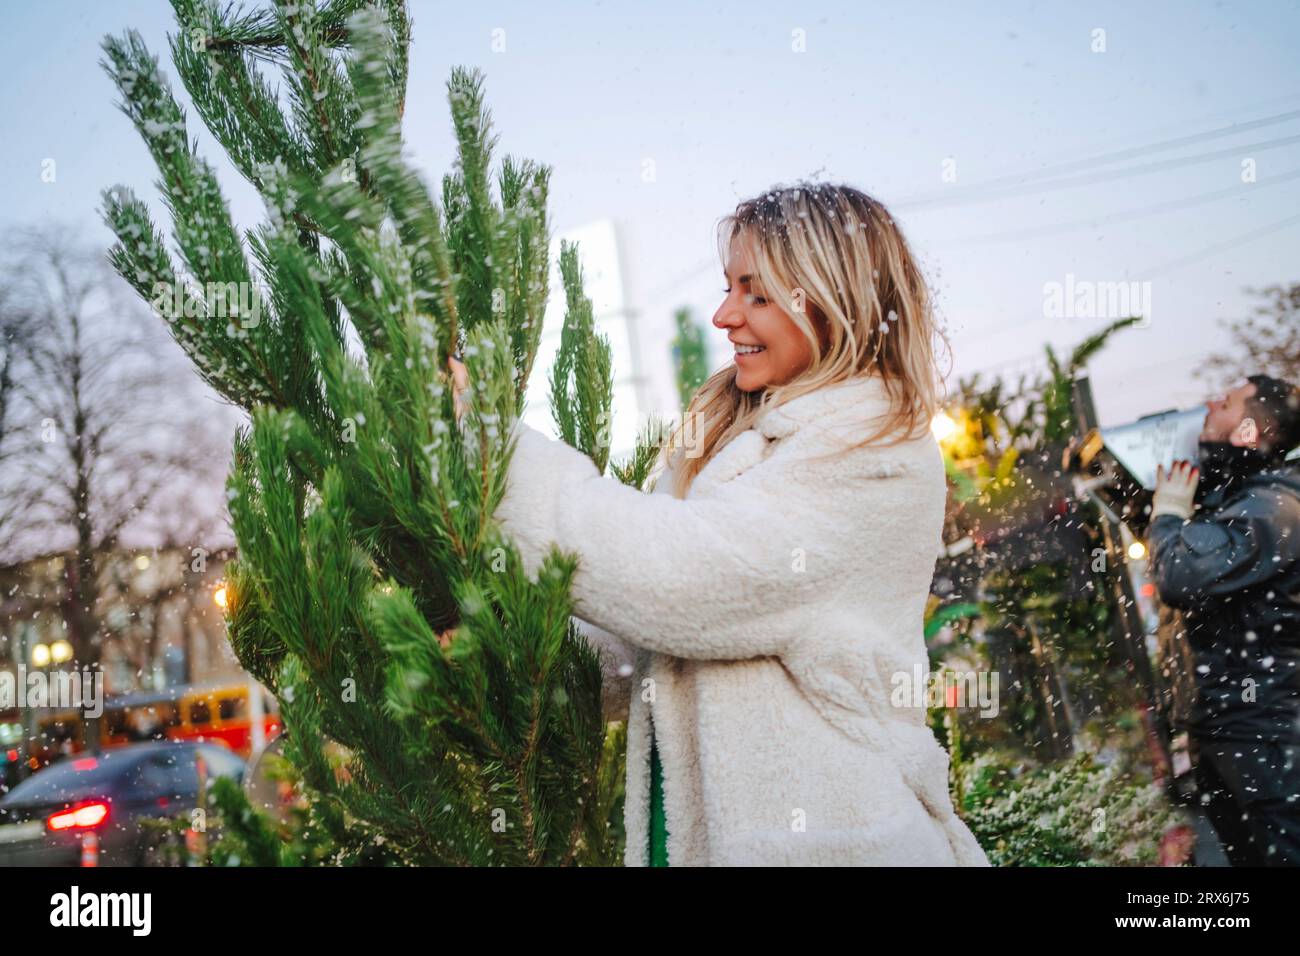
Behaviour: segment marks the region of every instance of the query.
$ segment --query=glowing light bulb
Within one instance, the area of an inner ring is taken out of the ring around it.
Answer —
[[[931,424],[931,429],[937,441],[942,442],[951,437],[957,431],[957,422],[946,412],[941,411],[933,417]]]

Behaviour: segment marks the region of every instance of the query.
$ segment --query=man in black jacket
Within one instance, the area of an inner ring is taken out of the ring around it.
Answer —
[[[1197,465],[1176,461],[1168,473],[1159,468],[1148,534],[1152,574],[1162,601],[1183,611],[1184,636],[1195,654],[1197,692],[1188,726],[1196,758],[1198,791],[1233,865],[1300,865],[1300,471],[1283,459],[1300,441],[1300,388],[1268,376],[1257,375],[1208,404]]]

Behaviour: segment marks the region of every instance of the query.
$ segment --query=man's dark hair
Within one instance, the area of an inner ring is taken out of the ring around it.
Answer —
[[[1262,438],[1276,457],[1281,458],[1300,443],[1300,389],[1286,381],[1262,374],[1248,376],[1248,381],[1256,386],[1256,393],[1246,400],[1246,407],[1251,417],[1255,418]]]

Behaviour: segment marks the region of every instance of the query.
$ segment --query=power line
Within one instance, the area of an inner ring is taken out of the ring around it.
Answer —
[[[1145,278],[1126,281],[1147,281],[1160,275],[1175,271],[1202,259],[1247,243],[1267,235],[1300,223],[1300,215],[1294,215],[1224,241],[1212,245],[1192,254],[1178,258],[1136,274]],[[977,334],[984,336],[994,335],[1007,330],[1042,320],[1037,316],[1031,318],[1018,320],[985,330],[976,330]]]
[[[1293,107],[1300,101],[1300,93],[1291,93],[1286,95],[1248,104],[1238,104],[1231,109],[1190,117],[1184,117],[1176,122],[1149,127],[1149,133],[1154,136],[1163,136],[1167,134],[1179,134],[1187,128],[1224,121],[1239,122],[1241,117],[1258,112]],[[1126,148],[1130,137],[1127,133],[1124,137],[1113,137],[1098,141],[1097,148],[1103,151],[1107,151],[1117,148]],[[1059,162],[1073,157],[1067,152]]]
[[[1279,184],[1300,178],[1300,167],[1268,178],[1246,186],[1235,186],[1195,196],[1145,206],[1119,213],[1022,230],[963,237],[934,241],[938,245],[961,245],[1022,240],[1046,237],[1079,229],[1112,224],[1175,211],[1227,198],[1246,197],[1258,189]]]
[[[1016,195],[1086,185],[1175,168],[1239,154],[1244,150],[1272,149],[1300,141],[1300,135],[1262,142],[1215,152],[1111,171],[1096,177],[1077,177],[1072,181],[1068,179],[1052,180],[1038,186],[1030,184],[1028,190],[1004,189],[1003,195],[963,197],[945,193],[936,195],[933,199],[919,198],[915,200],[889,204],[892,209],[921,206],[931,208],[1011,197]],[[1215,130],[1189,135],[1158,143],[1116,151],[1102,156],[1056,165],[1048,169],[1055,172],[1089,162],[1105,165],[1115,161],[1115,157],[1160,149],[1173,148],[1171,144],[1179,144],[1236,133],[1300,116],[1300,109],[1257,120],[1234,124]],[[711,256],[669,282],[655,288],[649,292],[651,299],[668,292],[712,268],[721,268]],[[1188,205],[1211,201],[1229,194],[1228,189],[1217,193],[1205,194],[1185,200]],[[1293,178],[1298,171],[1291,171],[1269,179],[1266,184],[1274,184]],[[1276,103],[1294,101],[1294,94],[1247,108],[1252,109]],[[1120,214],[1120,218],[1138,218],[1142,214],[1139,210]],[[1032,171],[1018,175],[1020,179],[1041,175],[1045,171]],[[1007,176],[990,182],[997,182],[1018,177]],[[1170,204],[1157,204],[1157,209]],[[991,241],[1002,241],[996,237]]]
[[[1143,175],[1244,154],[1278,148],[1300,142],[1300,134],[1242,145],[1186,157],[1173,158],[1120,169],[1015,186],[994,188],[983,194],[973,193],[950,195],[946,198],[916,200],[893,204],[894,209],[912,209],[938,208],[982,202],[1071,188]]]
[[[1073,180],[1058,180],[1040,184],[1030,184],[1026,190],[1004,190],[1001,195],[952,197],[949,203],[954,205],[1008,198],[1019,195],[1102,182],[1210,161],[1228,156],[1239,155],[1242,151],[1271,149],[1300,142],[1300,135],[1194,156],[1162,161],[1142,167],[1130,167],[1090,177],[1077,177]],[[1119,214],[1113,218],[1118,222],[1174,209],[1225,198],[1238,191],[1238,186],[1228,189],[1177,200]],[[712,257],[649,293],[652,298],[698,276],[710,268],[721,268]],[[1038,230],[1026,230],[1026,238],[1083,228],[1092,224],[1092,220],[1082,220],[1063,226],[1042,227]],[[983,237],[964,237],[943,242],[1008,241],[1019,238],[1018,234],[1010,233]],[[1300,177],[1300,170],[1292,170],[1255,184],[1257,186],[1274,185]],[[936,200],[929,208],[937,208],[943,205]],[[902,208],[896,203],[893,208]]]
[[[1155,152],[1160,152],[1300,118],[1299,109],[1256,120],[1236,123],[1213,130],[1187,135],[1140,146],[1126,148],[1108,153],[1055,164],[1026,172],[1007,175],[977,182],[963,187],[967,191],[1023,184],[1030,180],[1050,177],[1075,170],[1107,165]],[[950,198],[952,191],[939,190],[904,202],[898,205]]]
[[[1148,279],[1179,269],[1194,262],[1245,243],[1300,223],[1300,215],[1294,215],[1226,241],[1213,245],[1193,254],[1172,260],[1142,274]]]
[[[1134,273],[1143,279],[1130,281],[1146,281],[1181,268],[1220,252],[1226,251],[1254,240],[1300,223],[1300,215],[1294,215],[1213,245],[1194,253],[1174,259],[1150,269]],[[978,330],[978,334],[987,336],[1024,325],[1039,319],[1035,318],[1017,320],[991,329]],[[1290,178],[1300,177],[1300,169],[1285,175]]]

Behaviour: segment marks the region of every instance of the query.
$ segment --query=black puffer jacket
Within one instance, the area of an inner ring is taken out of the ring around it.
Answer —
[[[1300,472],[1278,460],[1223,443],[1203,442],[1197,514],[1187,521],[1171,515],[1157,516],[1147,530],[1152,574],[1162,601],[1182,610],[1186,636],[1196,656],[1197,696],[1187,728],[1201,738],[1251,741],[1280,739],[1300,742]]]

